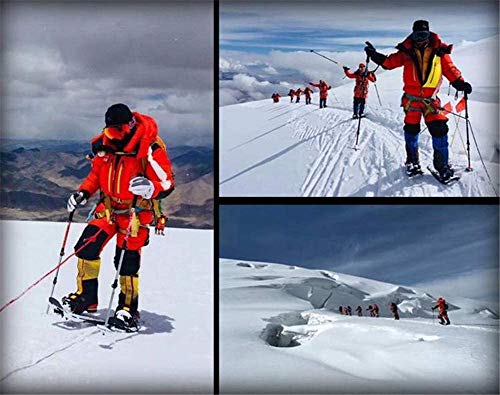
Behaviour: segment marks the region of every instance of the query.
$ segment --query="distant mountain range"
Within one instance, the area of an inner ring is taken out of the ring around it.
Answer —
[[[91,151],[89,142],[74,141],[1,140],[0,159],[1,178],[0,191],[0,219],[65,221],[67,219],[66,204],[69,195],[74,192],[90,170],[90,162],[84,156]],[[212,147],[188,146],[168,147],[168,153],[173,165],[175,175],[176,189],[170,196],[162,201],[163,212],[169,217],[168,226],[206,229],[213,228],[213,208],[214,200],[213,177],[213,151]],[[84,209],[78,211],[75,217],[76,221],[84,221],[95,199],[93,198]]]

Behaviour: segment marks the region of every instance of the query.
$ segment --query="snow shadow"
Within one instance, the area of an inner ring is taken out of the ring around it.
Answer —
[[[268,266],[267,264],[256,264],[244,262],[240,262],[236,264],[236,266],[248,268],[253,268],[260,269],[264,268]]]
[[[148,335],[164,333],[170,333],[175,329],[172,323],[175,319],[166,315],[162,315],[144,310],[140,310],[141,320],[140,318],[141,325],[141,329],[138,333],[142,335]],[[67,320],[63,320],[61,321],[55,322],[51,325],[64,329],[73,331],[80,330],[95,326],[95,324],[87,322],[78,322]],[[106,309],[101,309],[94,317],[105,319],[106,313]]]
[[[296,347],[301,345],[300,336],[296,333],[287,329],[288,326],[296,326],[305,325],[309,322],[298,312],[296,313],[284,313],[277,316],[262,320],[270,322],[261,332],[260,337],[262,339],[268,344],[274,347]]]
[[[143,328],[141,329],[140,334],[147,334],[145,335],[164,333],[170,333],[175,329],[172,323],[175,319],[166,315],[163,315],[155,313],[142,310],[140,313],[141,315],[141,321]]]

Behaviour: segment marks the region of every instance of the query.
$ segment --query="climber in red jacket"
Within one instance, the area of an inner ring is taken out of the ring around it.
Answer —
[[[349,68],[345,66],[343,67],[345,75],[349,78],[355,79],[354,95],[353,104],[353,118],[363,117],[366,100],[368,93],[368,88],[369,82],[375,82],[376,80],[375,74],[372,72],[367,72],[366,67],[364,63],[360,63],[358,69],[353,73],[349,72]]]
[[[328,92],[331,88],[324,80],[320,80],[318,84],[312,83],[314,82],[309,82],[309,84],[315,87],[318,87],[320,91],[320,100],[319,107],[321,108],[325,108],[327,107],[326,102],[327,102]]]
[[[440,319],[440,324],[443,325],[450,325],[450,322],[447,311],[448,309],[448,305],[445,300],[444,298],[440,297],[437,301],[436,305],[431,309],[434,310],[438,308],[439,308],[438,318]]]
[[[395,47],[398,51],[387,56],[377,52],[371,44],[365,47],[365,51],[372,60],[383,68],[389,70],[399,67],[403,67],[403,78],[404,82],[402,104],[405,113],[404,128],[405,144],[407,156],[406,163],[406,171],[409,178],[422,173],[419,161],[418,140],[422,115],[432,137],[432,142],[434,151],[433,164],[439,175],[440,182],[446,183],[454,174],[454,170],[450,167],[448,157],[448,133],[447,118],[441,107],[441,102],[437,96],[442,82],[443,75],[449,80],[454,88],[467,94],[473,92],[470,84],[465,82],[460,71],[454,64],[450,56],[453,46],[445,44],[436,33],[430,31],[428,21],[418,20],[413,23],[412,33],[402,42]]]

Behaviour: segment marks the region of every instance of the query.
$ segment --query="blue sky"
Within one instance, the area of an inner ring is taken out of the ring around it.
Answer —
[[[417,2],[385,1],[353,1],[306,2],[299,1],[234,2],[224,1],[220,7],[220,49],[264,53],[273,49],[288,51],[308,49],[323,49],[332,51],[351,50],[359,48],[367,38],[376,44],[382,41],[392,47],[410,32],[413,21],[419,19],[429,20],[431,30],[437,32],[449,42],[474,41],[498,34],[498,5],[496,1],[476,1],[472,2],[442,1],[438,2],[422,0]]]
[[[337,84],[343,76],[340,69],[321,58],[310,54],[309,49],[321,51],[343,64],[352,66],[365,59],[363,49],[367,40],[373,43],[381,52],[388,53],[411,32],[413,22],[418,19],[429,20],[431,30],[437,32],[445,42],[459,45],[465,42],[471,42],[498,35],[498,5],[496,1],[420,1],[416,2],[355,0],[349,1],[308,2],[289,1],[259,1],[224,1],[220,6],[220,51],[219,64],[221,89],[219,105],[224,105],[266,98],[274,91],[284,91],[321,73],[327,81]]]
[[[492,300],[498,300],[498,206],[458,205],[281,205],[241,206],[223,205],[220,209],[220,256],[224,258],[244,259],[288,264],[309,268],[320,268],[405,285],[432,284],[432,289],[439,288],[456,289],[459,283],[461,296]],[[478,281],[484,282],[479,288]],[[467,279],[474,279],[473,284]]]

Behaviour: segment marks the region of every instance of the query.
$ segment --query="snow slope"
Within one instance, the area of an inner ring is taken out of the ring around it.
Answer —
[[[220,393],[483,393],[498,393],[498,306],[488,306],[476,301],[459,298],[460,304],[449,299],[451,326],[439,326],[430,309],[437,297],[416,289],[323,270],[313,270],[278,264],[220,259]],[[371,303],[377,303],[381,310],[381,318],[360,317],[339,315],[338,305],[362,306],[365,310]],[[393,320],[387,305],[393,301],[398,303],[402,318],[398,321]]]
[[[473,172],[463,172],[467,165],[465,121],[450,115],[449,122],[450,161],[462,178],[460,182],[447,186],[441,185],[428,173],[422,177],[409,180],[404,174],[403,165],[405,159],[403,129],[404,114],[400,106],[402,91],[402,68],[386,72],[379,68],[377,85],[383,106],[378,103],[375,87],[371,84],[366,113],[369,115],[361,123],[358,152],[354,150],[358,122],[351,119],[354,81],[347,79],[345,84],[332,89],[328,99],[329,108],[320,110],[318,94],[313,94],[312,105],[306,106],[304,97],[299,104],[291,104],[288,97],[283,97],[280,103],[275,104],[269,99],[228,106],[220,108],[220,195],[225,196],[495,196],[498,189],[499,152],[498,125],[498,36],[476,42],[458,45],[452,55],[456,64],[473,87],[469,102],[469,112],[475,136],[489,175],[482,164],[471,135],[471,155]],[[422,166],[432,165],[432,147],[430,135],[426,129],[420,136],[420,153]],[[443,105],[449,102],[455,105],[454,90],[448,95],[448,84],[445,78],[440,93]]]
[[[115,333],[103,334],[94,327],[82,323],[67,328],[61,318],[53,314],[46,315],[46,301],[50,293],[53,275],[49,277],[0,314],[2,361],[0,372],[0,389],[2,393],[177,393],[181,392],[210,393],[213,389],[213,232],[204,230],[167,229],[165,237],[151,235],[150,245],[144,249],[140,278],[140,308],[145,332],[133,334]],[[65,228],[65,223],[2,221],[0,225],[2,245],[2,288],[0,305],[18,295],[30,284],[57,265],[61,243]],[[104,317],[111,292],[111,284],[115,274],[113,263],[114,241],[104,250],[100,275],[99,316]],[[76,258],[62,266],[55,294],[58,298],[75,290]],[[72,224],[66,254],[70,253],[85,224]],[[112,306],[116,308],[117,294]]]

